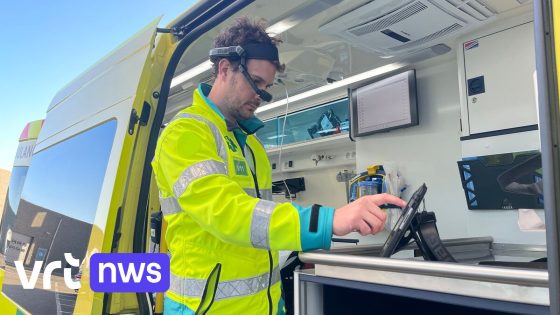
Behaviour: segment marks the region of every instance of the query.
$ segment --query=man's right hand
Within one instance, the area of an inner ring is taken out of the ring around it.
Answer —
[[[402,208],[406,206],[406,202],[398,197],[384,193],[385,194],[367,195],[362,197],[349,204],[335,210],[333,222],[333,234],[337,236],[343,236],[351,232],[356,231],[363,235],[375,234],[383,230],[385,221],[387,217],[386,213],[378,207],[385,204],[393,204]]]

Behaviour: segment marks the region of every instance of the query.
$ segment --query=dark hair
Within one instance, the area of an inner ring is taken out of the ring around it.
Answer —
[[[269,36],[266,32],[267,22],[262,19],[257,19],[253,20],[247,17],[240,17],[235,20],[235,22],[221,31],[214,40],[214,48],[218,47],[241,46],[252,43],[260,43],[277,45],[282,41],[278,38]],[[213,61],[213,68],[214,74],[216,77],[218,70],[218,64],[222,57]],[[282,72],[284,71],[285,66],[276,61],[272,62],[276,67],[277,71]],[[237,63],[231,62],[235,65]]]

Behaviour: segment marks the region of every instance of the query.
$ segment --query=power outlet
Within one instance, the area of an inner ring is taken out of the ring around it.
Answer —
[[[286,169],[290,169],[294,167],[294,163],[293,160],[287,160],[289,161],[285,161],[284,164],[284,168]]]

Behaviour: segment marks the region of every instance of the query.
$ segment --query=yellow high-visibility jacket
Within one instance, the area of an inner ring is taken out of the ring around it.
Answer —
[[[278,203],[271,201],[272,194],[271,167],[264,148],[253,133],[264,124],[255,117],[238,123],[234,128],[228,126],[217,106],[206,97],[212,88],[202,83],[193,94],[193,105],[180,112],[166,127],[159,138],[152,164],[160,194],[161,207],[168,225],[166,237],[171,258],[171,288],[166,292],[165,305],[165,314],[201,314],[208,310],[210,314],[277,314],[283,312],[278,261],[278,250],[292,250],[330,249],[334,209],[315,205],[307,209],[291,203]]]

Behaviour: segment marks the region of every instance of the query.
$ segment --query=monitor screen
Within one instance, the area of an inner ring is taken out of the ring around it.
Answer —
[[[410,70],[379,79],[375,79],[366,83],[351,87],[349,93],[352,136],[358,137],[399,128],[418,125],[418,114],[416,96],[416,83],[415,70]]]

